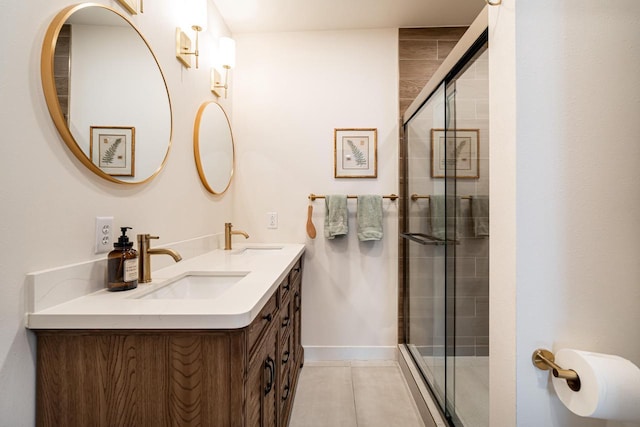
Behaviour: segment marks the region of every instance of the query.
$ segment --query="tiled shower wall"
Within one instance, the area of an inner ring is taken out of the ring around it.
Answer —
[[[65,120],[68,120],[69,101],[70,59],[71,33],[71,26],[65,23],[61,29],[58,37],[54,54],[54,76],[58,98]]]
[[[400,141],[402,141],[402,116],[407,108],[413,101],[423,88],[467,29],[467,27],[448,27],[444,28],[399,28],[399,83]],[[399,343],[405,343],[404,296],[403,285],[399,285],[399,302],[398,337]],[[403,143],[400,143],[399,158],[400,194],[403,199],[406,195],[406,187],[403,179],[406,160]],[[399,284],[403,283],[404,274],[403,269],[403,260],[404,256],[402,240],[399,240]],[[404,231],[404,204],[401,199],[399,215],[399,230]]]

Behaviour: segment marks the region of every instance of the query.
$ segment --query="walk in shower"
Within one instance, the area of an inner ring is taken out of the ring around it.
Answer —
[[[401,227],[404,327],[405,343],[400,346],[415,374],[415,380],[424,382],[445,423],[457,427],[489,427],[489,421],[489,207],[489,96],[487,34],[486,28],[474,38],[454,62],[445,65],[451,68],[439,74],[440,81],[429,83],[433,89],[417,102],[419,106],[405,116],[403,146],[405,161],[402,180],[404,211]]]

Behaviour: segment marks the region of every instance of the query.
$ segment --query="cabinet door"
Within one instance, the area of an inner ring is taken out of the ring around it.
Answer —
[[[249,367],[247,386],[247,414],[248,426],[253,427],[271,427],[277,425],[277,350],[277,328],[271,327],[255,352],[254,356],[250,362]]]
[[[301,276],[298,276],[293,286],[293,295],[291,300],[293,315],[293,351],[295,363],[298,367],[302,367],[304,360],[304,351],[301,342],[301,311],[302,307],[301,280]]]

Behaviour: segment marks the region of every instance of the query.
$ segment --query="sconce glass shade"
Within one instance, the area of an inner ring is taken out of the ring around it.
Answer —
[[[235,41],[228,37],[221,37],[219,41],[219,53],[220,57],[219,62],[222,67],[229,69],[235,67]]]

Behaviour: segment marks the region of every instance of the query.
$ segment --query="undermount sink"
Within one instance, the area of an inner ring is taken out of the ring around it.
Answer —
[[[233,254],[237,255],[246,254],[274,253],[272,252],[276,251],[283,250],[283,246],[256,246],[254,247],[247,247],[234,250]]]
[[[250,272],[190,272],[171,280],[160,288],[139,297],[136,299],[213,299],[217,298],[223,294],[246,276]]]

